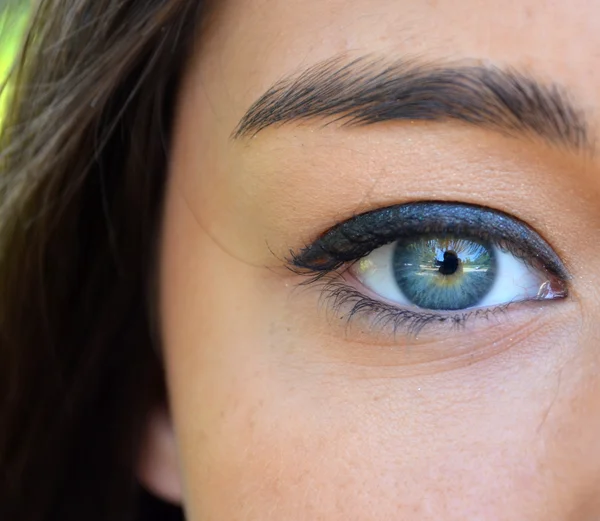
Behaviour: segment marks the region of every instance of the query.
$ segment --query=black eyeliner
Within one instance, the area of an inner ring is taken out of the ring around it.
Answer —
[[[300,272],[316,274],[324,274],[337,270],[345,264],[361,259],[377,248],[401,239],[428,236],[451,235],[473,237],[493,244],[509,252],[535,267],[543,269],[564,281],[570,278],[569,272],[553,249],[536,231],[519,219],[489,208],[463,203],[441,202],[427,202],[423,201],[392,206],[360,214],[332,227],[312,243],[296,253],[291,252],[289,261],[292,268]]]

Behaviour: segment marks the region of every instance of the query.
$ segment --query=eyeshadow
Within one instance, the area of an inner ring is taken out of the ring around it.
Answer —
[[[360,214],[334,226],[297,253],[292,252],[289,261],[292,267],[298,270],[316,273],[326,273],[337,269],[347,263],[358,260],[377,248],[398,240],[429,236],[436,237],[444,236],[467,237],[492,243],[526,261],[546,270],[564,280],[568,280],[570,276],[565,266],[553,249],[536,231],[519,219],[486,207],[462,203],[422,201],[387,207]]]

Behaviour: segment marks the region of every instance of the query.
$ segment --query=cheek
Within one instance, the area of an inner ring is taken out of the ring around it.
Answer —
[[[356,520],[489,519],[532,519],[571,519],[568,513],[595,500],[594,483],[600,482],[600,452],[595,441],[600,433],[600,392],[593,371],[581,371],[581,346],[552,345],[550,351],[571,354],[562,357],[539,353],[540,358],[483,363],[450,372],[394,379],[393,368],[360,370],[335,357],[314,356],[318,352],[341,352],[345,339],[317,334],[306,318],[294,312],[287,280],[226,253],[201,229],[177,193],[168,194],[161,264],[161,318],[170,397],[178,440],[188,517],[192,521],[243,519],[250,521]],[[599,362],[595,351],[586,347],[588,367]],[[597,333],[589,322],[587,339]]]

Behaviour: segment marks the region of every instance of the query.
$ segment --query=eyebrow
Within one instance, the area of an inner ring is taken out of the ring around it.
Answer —
[[[566,90],[555,84],[545,84],[533,77],[513,69],[502,69],[494,66],[472,65],[447,65],[416,60],[402,60],[390,63],[382,59],[363,57],[347,62],[342,56],[316,64],[300,74],[281,79],[258,99],[242,118],[232,135],[235,140],[255,135],[268,127],[318,118],[323,118],[349,126],[363,126],[389,121],[459,121],[511,135],[525,135],[577,151],[593,148],[584,112],[571,102]]]

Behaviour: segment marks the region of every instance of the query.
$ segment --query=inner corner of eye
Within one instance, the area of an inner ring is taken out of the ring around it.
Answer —
[[[539,285],[537,297],[538,300],[548,300],[563,299],[569,296],[569,286],[568,281],[561,278],[555,275],[551,275]]]

